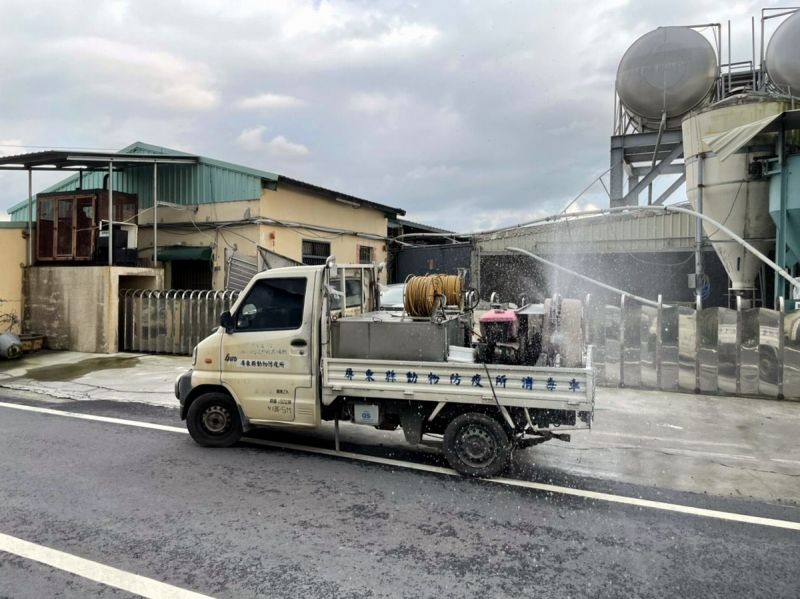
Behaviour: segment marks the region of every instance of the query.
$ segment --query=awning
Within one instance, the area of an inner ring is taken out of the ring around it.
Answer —
[[[212,247],[207,247],[170,246],[170,247],[158,248],[158,261],[188,260],[199,260],[210,261],[212,256]]]
[[[780,119],[784,118],[784,125],[787,130],[796,129],[800,123],[800,109],[781,113],[731,129],[719,134],[704,137],[703,140],[719,158],[722,162],[751,142],[757,135],[764,133],[775,132],[779,130]]]

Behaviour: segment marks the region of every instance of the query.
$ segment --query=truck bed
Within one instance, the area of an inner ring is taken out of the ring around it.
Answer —
[[[481,404],[495,404],[492,385],[498,402],[504,406],[558,410],[593,411],[595,382],[592,368],[570,368],[517,366],[492,364],[487,365],[491,386],[484,364],[444,362],[418,362],[332,358],[325,358],[323,366],[323,395],[328,402],[341,395],[359,397]]]

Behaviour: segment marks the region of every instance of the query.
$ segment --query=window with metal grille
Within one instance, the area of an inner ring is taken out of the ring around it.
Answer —
[[[369,264],[374,262],[374,248],[370,246],[359,246],[358,251],[358,264]]]
[[[331,253],[331,245],[329,242],[312,240],[302,240],[302,263],[308,265],[324,265],[326,260]]]

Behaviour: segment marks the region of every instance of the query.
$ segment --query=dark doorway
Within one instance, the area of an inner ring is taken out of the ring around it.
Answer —
[[[170,288],[174,289],[212,289],[212,262],[205,260],[171,260]]]

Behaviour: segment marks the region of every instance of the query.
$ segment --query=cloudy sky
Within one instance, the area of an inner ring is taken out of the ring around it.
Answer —
[[[290,176],[407,210],[410,219],[464,231],[512,223],[556,212],[608,167],[608,139],[612,125],[613,87],[617,64],[626,48],[639,36],[658,26],[733,21],[734,60],[750,59],[750,17],[758,14],[764,2],[569,0],[406,2],[395,1],[139,0],[0,0],[0,155],[49,147],[119,149],[137,140],[198,153]],[[26,196],[25,173],[0,173],[0,213]],[[582,205],[607,203],[602,187],[596,186],[582,198]],[[53,175],[34,175],[35,190],[54,182]]]

